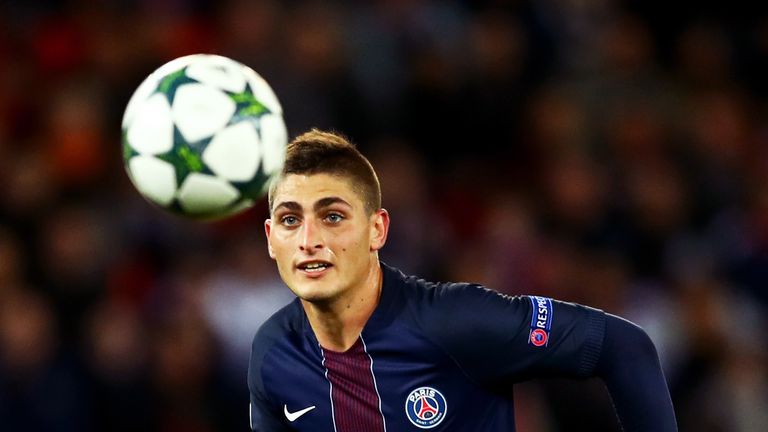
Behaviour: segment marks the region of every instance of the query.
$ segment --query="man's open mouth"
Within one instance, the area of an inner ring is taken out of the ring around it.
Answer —
[[[309,273],[318,272],[325,270],[327,268],[332,267],[332,264],[325,262],[312,261],[314,262],[309,262],[298,264],[298,268]]]

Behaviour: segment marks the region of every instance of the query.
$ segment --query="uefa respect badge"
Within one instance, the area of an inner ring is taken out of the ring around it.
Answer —
[[[447,412],[447,405],[445,397],[437,390],[431,387],[420,387],[410,392],[405,404],[405,412],[412,424],[422,429],[428,429],[438,426],[444,419]]]
[[[553,316],[553,309],[552,300],[548,298],[536,296],[529,297],[532,304],[532,313],[529,337],[529,344],[538,347],[546,346],[549,342]]]

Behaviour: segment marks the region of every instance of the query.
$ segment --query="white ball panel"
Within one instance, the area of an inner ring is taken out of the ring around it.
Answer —
[[[262,152],[263,163],[263,170],[267,175],[271,175],[275,174],[282,169],[285,157],[287,138],[287,131],[282,116],[270,114],[260,117],[261,126]]]
[[[220,213],[223,208],[232,203],[239,197],[239,191],[225,180],[221,178],[199,173],[192,173],[186,178],[178,192],[178,201],[184,211],[193,214],[203,215]]]
[[[122,121],[122,128],[125,129],[131,124],[135,116],[140,112],[140,108],[156,89],[159,83],[159,78],[154,74],[152,74],[143,81],[133,94],[126,107]]]
[[[123,116],[122,127],[125,128],[131,124],[134,115],[137,113],[140,103],[149,97],[156,89],[160,82],[164,77],[181,69],[198,60],[202,55],[196,54],[177,58],[163,65],[151,73],[139,86],[130,99]]]
[[[127,139],[132,148],[143,155],[149,155],[163,153],[173,149],[173,122],[171,112],[171,108],[165,95],[159,93],[153,95],[148,99],[136,105],[136,113],[128,128]]]
[[[280,115],[283,113],[282,108],[274,92],[267,82],[257,73],[252,69],[243,65],[242,68],[242,72],[248,80],[251,86],[255,98],[269,109],[272,113]]]
[[[228,211],[228,215],[233,215],[241,212],[253,206],[255,202],[249,199],[245,199],[233,207]]]
[[[247,181],[253,178],[258,169],[260,161],[260,144],[258,135],[251,121],[243,121],[228,127],[216,134],[202,155],[203,160],[212,171],[219,176],[231,181]]]
[[[187,76],[206,84],[235,93],[239,93],[246,89],[246,80],[240,69],[241,65],[221,56],[206,56],[188,67],[186,71]]]
[[[142,194],[154,202],[162,206],[167,206],[172,202],[176,189],[176,182],[175,169],[171,164],[151,156],[136,156],[130,159],[128,169],[129,167],[130,177],[137,188]]]
[[[220,90],[203,84],[192,83],[179,86],[176,92],[172,109],[172,118],[181,133],[188,142],[195,142],[211,136],[227,124],[235,111],[236,105],[232,99]]]

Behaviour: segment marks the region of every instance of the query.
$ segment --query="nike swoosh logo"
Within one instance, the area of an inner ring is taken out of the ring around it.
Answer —
[[[284,413],[287,419],[291,422],[293,422],[303,415],[312,410],[316,408],[316,406],[311,406],[295,412],[293,413],[289,412],[287,408],[287,405],[284,405]]]

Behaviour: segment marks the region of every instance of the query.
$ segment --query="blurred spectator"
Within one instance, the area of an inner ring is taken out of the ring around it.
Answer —
[[[62,345],[57,335],[56,317],[48,301],[39,295],[26,291],[18,291],[5,295],[0,305],[0,421],[6,431],[50,431],[73,432],[84,430],[89,424],[90,407],[86,403],[83,385],[84,378],[72,352]]]
[[[381,182],[382,196],[386,197],[385,207],[396,222],[391,225],[388,235],[387,247],[380,252],[382,260],[390,265],[407,269],[418,275],[432,274],[436,272],[442,246],[446,241],[446,221],[441,219],[429,201],[430,180],[424,171],[425,163],[422,156],[404,143],[393,139],[385,139],[374,143],[376,150],[370,156],[371,163],[375,166]],[[424,230],[424,223],[429,223],[430,230]]]
[[[10,294],[23,287],[25,275],[25,265],[23,252],[15,235],[5,227],[0,226],[0,302],[6,294]]]
[[[103,303],[95,307],[89,319],[86,334],[88,338],[84,354],[90,371],[89,405],[92,409],[91,419],[93,430],[127,431],[152,430],[153,425],[149,416],[151,405],[147,366],[149,353],[147,328],[141,323],[141,317],[133,310],[117,303]]]
[[[110,230],[102,214],[93,208],[85,206],[59,207],[55,213],[46,214],[45,220],[41,221],[39,247],[42,269],[40,276],[45,290],[54,301],[60,320],[60,327],[67,342],[74,342],[82,331],[83,321],[87,314],[103,296],[105,269],[110,262]]]

